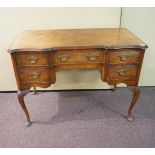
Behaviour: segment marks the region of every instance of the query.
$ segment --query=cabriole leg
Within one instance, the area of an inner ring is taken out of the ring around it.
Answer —
[[[115,84],[111,86],[112,91],[116,91],[116,84]]]
[[[26,96],[29,92],[31,90],[25,90],[23,91],[18,91],[17,96],[18,96],[18,100],[26,116],[26,127],[27,127],[31,125],[29,114],[24,101],[24,96]]]
[[[36,89],[36,87],[33,87],[33,95],[36,95],[37,94]]]
[[[128,110],[128,121],[131,121],[129,122],[134,121],[134,116],[133,118],[132,113],[133,107],[134,107],[139,96],[140,92],[139,88],[135,86],[128,86],[128,87],[133,93],[132,100]]]

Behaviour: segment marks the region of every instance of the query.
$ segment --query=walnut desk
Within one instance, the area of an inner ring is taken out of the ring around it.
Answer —
[[[27,126],[31,124],[29,114],[24,102],[24,97],[29,91],[31,87],[39,87],[46,88],[55,83],[56,81],[56,70],[77,69],[96,69],[100,70],[101,76],[101,80],[112,86],[116,87],[117,84],[122,83],[126,84],[131,91],[133,92],[133,96],[128,111],[128,120],[131,121],[134,119],[131,113],[139,95],[138,83],[144,54],[147,45],[126,29],[124,28],[119,29],[115,28],[101,28],[97,29],[70,29],[48,30],[31,30],[23,31],[17,38],[8,51],[11,55],[12,60],[16,79],[18,88],[18,99],[21,106],[26,116],[26,121]]]

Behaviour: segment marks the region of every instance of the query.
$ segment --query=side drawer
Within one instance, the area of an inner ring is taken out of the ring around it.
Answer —
[[[46,52],[21,52],[23,53],[17,52],[19,53],[15,53],[14,55],[17,67],[18,66],[38,66],[42,65],[47,66],[48,64],[48,56]]]
[[[138,69],[138,65],[126,65],[122,66],[109,66],[108,69],[108,79],[112,80],[116,79],[115,80],[119,79],[117,80],[122,79],[136,79],[137,77]]]
[[[131,50],[118,50],[116,51],[111,51],[109,55],[109,64],[129,64],[136,63],[134,64],[139,63],[140,63],[142,57],[142,53],[141,51]]]
[[[49,68],[21,68],[17,70],[20,82],[22,83],[31,82],[49,82],[50,80],[50,75]]]

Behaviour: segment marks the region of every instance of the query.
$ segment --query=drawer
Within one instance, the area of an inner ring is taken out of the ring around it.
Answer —
[[[123,51],[110,52],[109,61],[110,64],[124,64],[135,63],[139,63],[141,60],[142,52],[138,51],[123,50]]]
[[[38,69],[34,68],[23,68],[21,69],[16,70],[18,71],[18,73],[20,82],[45,82],[49,81],[50,77],[49,69],[47,68],[42,68],[44,69],[36,68]]]
[[[15,53],[14,57],[15,57],[16,62],[17,66],[31,66],[44,65],[48,65],[48,57],[46,51],[45,53],[43,52],[44,53],[36,52],[23,52],[21,53]]]
[[[109,66],[108,69],[108,79],[136,79],[137,74],[138,72],[138,68],[140,68],[136,65],[127,65],[123,66]]]
[[[62,51],[56,51],[55,55],[54,56],[54,63],[57,64],[73,64],[90,63],[100,63],[104,62],[105,58],[105,55],[103,51],[97,50],[67,50],[69,51],[66,50]]]

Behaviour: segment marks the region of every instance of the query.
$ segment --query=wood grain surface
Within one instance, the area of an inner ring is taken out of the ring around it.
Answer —
[[[16,50],[28,50],[32,51],[33,50],[38,51],[42,50],[61,49],[65,49],[72,48],[70,49],[86,48],[88,47],[113,49],[118,48],[146,48],[147,46],[144,42],[139,39],[125,28],[99,28],[95,29],[67,29],[47,30],[27,30],[22,32],[17,38],[8,51],[10,52],[14,52]]]

